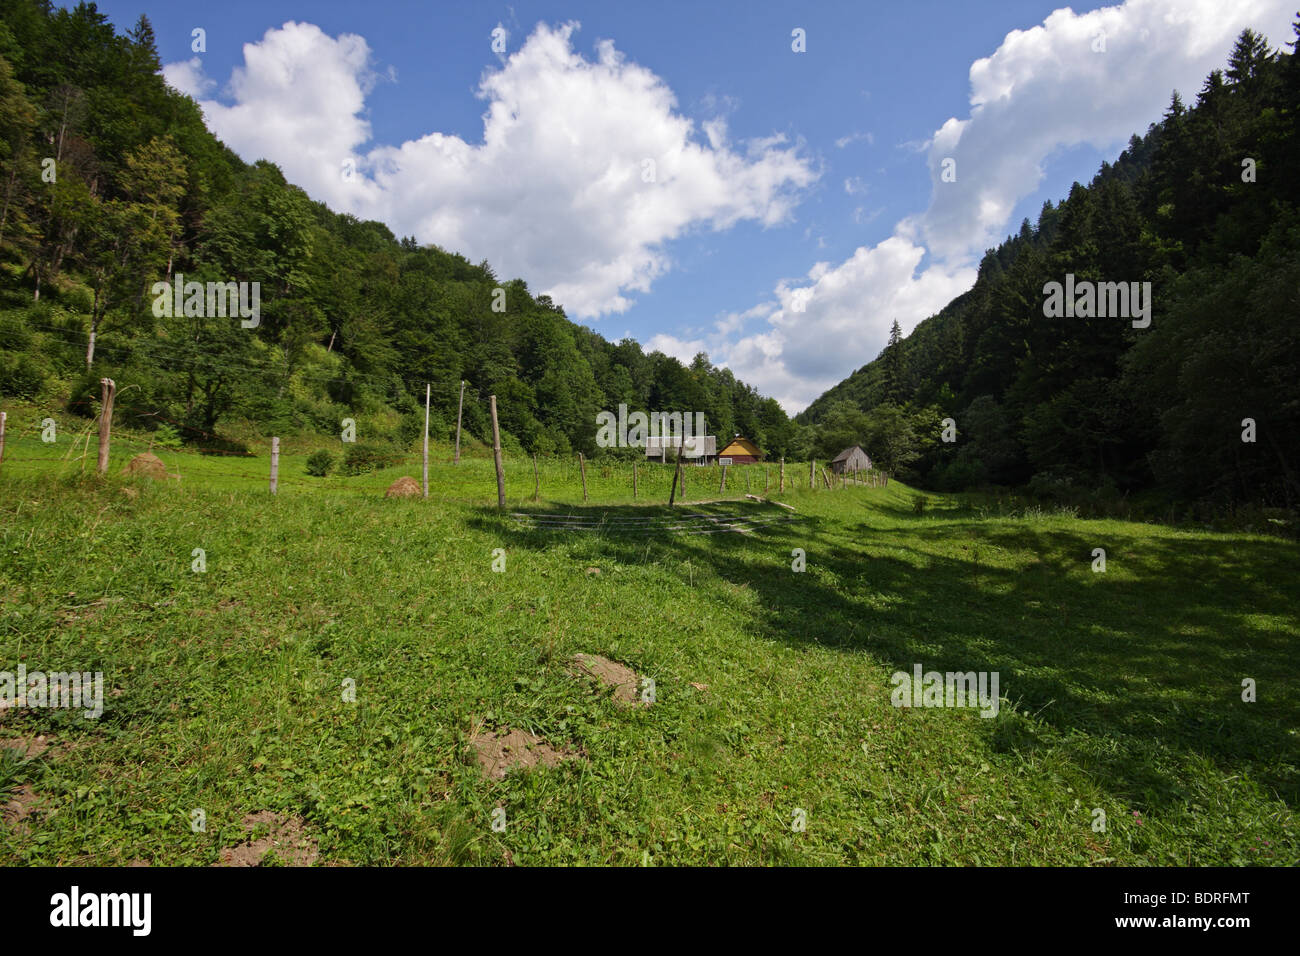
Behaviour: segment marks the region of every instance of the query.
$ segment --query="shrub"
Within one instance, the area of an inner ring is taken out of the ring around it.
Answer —
[[[346,475],[353,476],[367,473],[374,470],[390,467],[400,462],[403,456],[389,447],[363,443],[350,444],[345,453],[341,471]]]
[[[923,495],[913,495],[913,510],[914,514],[919,515],[923,514],[928,503],[928,498]]]
[[[308,475],[319,477],[326,477],[334,464],[334,457],[332,453],[322,448],[309,456],[306,463],[306,471]]]
[[[25,353],[0,355],[0,392],[9,397],[36,399],[51,374],[51,370],[41,362]]]
[[[175,450],[180,448],[182,444],[181,436],[178,430],[169,424],[163,423],[158,426],[152,436],[153,444],[158,447]]]

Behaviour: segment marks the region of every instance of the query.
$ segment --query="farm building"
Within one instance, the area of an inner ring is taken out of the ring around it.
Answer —
[[[721,463],[742,464],[762,461],[763,453],[755,444],[742,436],[736,435],[718,454],[718,458]]]
[[[703,465],[712,463],[717,457],[717,436],[708,435],[690,436],[683,439],[682,434],[662,437],[651,437],[646,440],[645,453],[647,458],[665,461],[670,459],[675,460],[680,447],[682,459],[686,462]]]
[[[870,458],[860,446],[855,445],[841,451],[831,462],[831,468],[834,473],[841,473],[872,469],[872,464]]]

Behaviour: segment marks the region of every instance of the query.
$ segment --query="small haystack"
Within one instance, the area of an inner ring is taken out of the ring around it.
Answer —
[[[169,477],[164,464],[160,459],[151,453],[146,452],[133,457],[124,468],[124,473],[133,476],[143,476],[155,480],[162,480]]]
[[[418,497],[423,493],[420,483],[408,476],[403,476],[392,483],[385,493],[385,498],[400,497]]]

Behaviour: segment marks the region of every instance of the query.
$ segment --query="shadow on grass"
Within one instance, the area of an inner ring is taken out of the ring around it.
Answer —
[[[999,671],[1003,696],[1054,730],[1052,745],[1124,799],[1153,808],[1185,802],[1193,794],[1176,773],[1194,754],[1209,760],[1224,774],[1247,774],[1272,789],[1292,808],[1300,794],[1293,729],[1300,725],[1300,695],[1293,675],[1298,549],[1285,542],[1242,538],[1217,540],[1109,533],[1105,542],[1087,532],[976,520],[955,512],[953,518],[892,520],[888,528],[809,517],[797,523],[768,525],[748,534],[693,535],[667,532],[654,538],[660,561],[690,562],[758,595],[757,607],[746,626],[764,637],[868,653],[897,670]],[[565,513],[605,519],[601,532],[532,529],[485,508],[472,521],[516,546],[541,552],[578,534],[595,538],[608,557],[627,564],[644,562],[647,535],[626,533],[634,518],[669,513],[667,508],[614,507],[562,508]],[[1022,750],[1034,746],[1033,734],[996,731],[993,744]],[[805,549],[810,573],[792,574],[789,555],[794,547]],[[1107,547],[1109,573],[1091,573],[1092,548]],[[1242,679],[1258,682],[1259,703],[1242,702]],[[1016,568],[991,566],[987,559],[1000,553],[1022,558]],[[749,504],[749,512],[774,513],[776,506]],[[710,506],[737,513],[745,506]]]

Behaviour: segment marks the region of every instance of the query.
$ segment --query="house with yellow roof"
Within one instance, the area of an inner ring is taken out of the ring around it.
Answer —
[[[741,464],[758,462],[762,460],[763,454],[756,444],[738,434],[718,452],[719,463]]]

